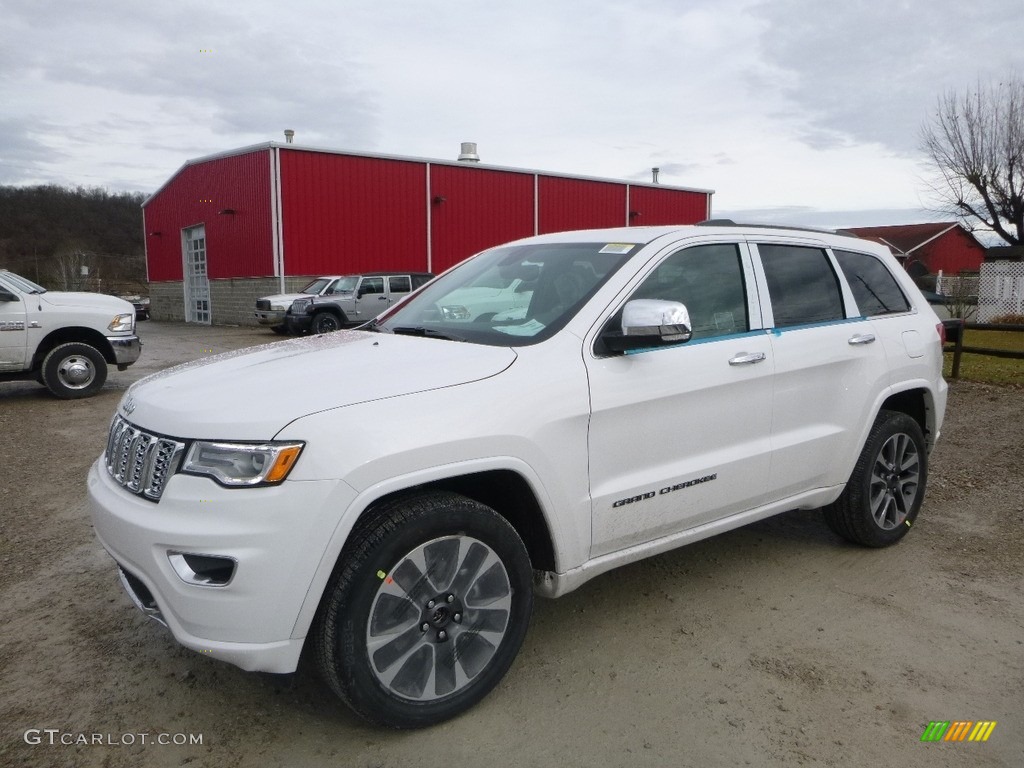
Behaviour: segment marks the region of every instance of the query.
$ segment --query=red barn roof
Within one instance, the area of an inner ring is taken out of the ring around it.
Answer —
[[[888,246],[895,256],[903,261],[905,267],[914,274],[939,273],[956,274],[962,271],[978,270],[983,259],[985,250],[972,234],[957,222],[934,222],[919,224],[850,228],[846,230],[856,235]]]

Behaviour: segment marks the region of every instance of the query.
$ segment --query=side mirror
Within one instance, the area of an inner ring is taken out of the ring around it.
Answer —
[[[685,343],[692,337],[690,318],[685,305],[679,302],[650,299],[638,299],[627,302],[623,309],[621,327],[621,331],[608,331],[601,337],[607,347],[611,352],[622,353],[627,351]]]
[[[18,296],[13,293],[1,288],[0,289],[0,302],[12,302],[20,300]]]

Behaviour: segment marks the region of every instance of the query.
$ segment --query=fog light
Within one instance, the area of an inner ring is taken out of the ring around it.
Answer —
[[[168,557],[171,564],[176,573],[182,581],[188,584],[204,586],[225,586],[229,584],[234,575],[237,563],[234,559],[221,556],[203,555],[174,552],[169,552]]]

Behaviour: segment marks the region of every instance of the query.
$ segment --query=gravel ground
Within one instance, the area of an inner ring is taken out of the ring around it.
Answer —
[[[1024,470],[1022,391],[961,382],[952,385],[946,428],[932,460],[930,490],[916,526],[899,546],[877,552],[840,542],[813,512],[794,512],[612,572],[558,601],[539,601],[523,651],[505,680],[481,705],[454,721],[422,732],[388,732],[361,724],[306,667],[290,677],[248,673],[178,647],[165,629],[141,616],[122,593],[111,561],[92,535],[84,497],[86,468],[101,453],[109,420],[125,387],[140,376],[178,362],[275,339],[254,328],[208,328],[148,322],[140,324],[145,346],[139,365],[111,376],[98,397],[61,403],[32,382],[0,385],[0,753],[0,766],[443,766],[453,764],[499,766],[997,766],[1024,766]],[[996,720],[998,724],[987,743],[920,743],[922,731],[930,720]],[[157,745],[158,734],[181,734],[202,744]]]

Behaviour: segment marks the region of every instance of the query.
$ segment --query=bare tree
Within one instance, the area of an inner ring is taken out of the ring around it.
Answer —
[[[941,201],[968,225],[979,222],[1013,245],[1024,245],[1024,78],[1015,76],[998,83],[978,84],[974,90],[961,93],[950,91],[939,98],[935,115],[922,129],[922,147],[937,174],[933,188]]]
[[[62,290],[77,291],[84,290],[88,284],[88,276],[82,274],[83,267],[89,267],[95,260],[95,255],[76,247],[63,247],[55,255],[52,262],[56,277],[56,281]]]

